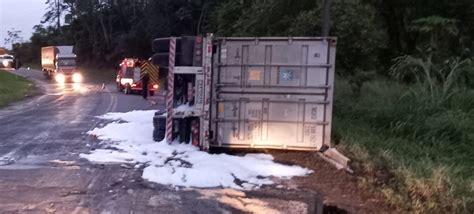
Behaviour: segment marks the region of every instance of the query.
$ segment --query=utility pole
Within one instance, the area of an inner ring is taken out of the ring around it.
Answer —
[[[61,12],[60,11],[60,7],[59,0],[56,0],[57,14],[57,27],[59,32],[61,32],[60,20],[60,16]]]
[[[323,21],[322,32],[322,36],[325,37],[329,36],[331,24],[330,13],[331,4],[331,0],[323,0]]]

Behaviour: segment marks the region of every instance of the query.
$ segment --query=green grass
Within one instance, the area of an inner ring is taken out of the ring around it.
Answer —
[[[372,81],[363,87],[360,96],[356,96],[351,92],[349,84],[343,79],[336,80],[334,111],[334,139],[336,144],[343,149],[354,162],[354,166],[361,176],[362,181],[377,185],[390,203],[396,206],[410,211],[436,213],[459,212],[472,212],[474,208],[474,91],[466,89],[460,91],[454,96],[443,102],[434,104],[426,97],[423,89],[412,86],[403,86],[392,81],[382,80]]]
[[[13,102],[18,101],[24,98],[29,95],[34,88],[33,83],[23,77],[18,76],[5,71],[0,70],[0,107],[3,107]]]

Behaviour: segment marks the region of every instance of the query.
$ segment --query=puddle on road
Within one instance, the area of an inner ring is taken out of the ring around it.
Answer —
[[[0,169],[9,170],[25,170],[29,169],[50,168],[57,168],[76,169],[80,168],[75,161],[70,161],[55,159],[53,157],[47,156],[30,155],[19,159],[21,160],[16,160],[12,158],[4,158],[0,160]]]
[[[10,159],[3,159],[1,160],[0,161],[0,167],[10,165],[14,163],[14,160]]]
[[[13,164],[11,165],[0,166],[0,171],[1,169],[6,170],[24,170],[35,169],[44,168],[44,166],[30,165]]]
[[[14,159],[9,159],[5,158],[1,160],[0,161],[0,169],[13,170],[19,170],[32,169],[41,168],[41,166],[26,164],[17,163]]]
[[[31,157],[27,156],[28,157],[23,158],[19,161],[18,161],[11,157],[5,157],[1,160],[0,161],[0,169],[28,169],[41,168],[41,166],[38,166],[34,164],[37,162],[33,161],[39,159],[35,157]],[[27,159],[30,158],[32,159]]]

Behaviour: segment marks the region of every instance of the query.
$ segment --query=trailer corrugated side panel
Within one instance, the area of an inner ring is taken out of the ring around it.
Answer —
[[[336,44],[336,38],[286,38],[218,38],[217,52],[214,56],[213,85],[211,115],[211,129],[212,135],[211,146],[218,147],[263,148],[306,150],[319,150],[323,144],[330,145]]]
[[[41,50],[41,60],[42,68],[44,69],[48,69],[53,70],[56,68],[55,61],[57,50],[55,46],[49,46],[45,47],[42,47]]]

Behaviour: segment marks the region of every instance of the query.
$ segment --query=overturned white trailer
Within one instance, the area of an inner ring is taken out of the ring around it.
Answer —
[[[168,92],[167,100],[168,110],[167,119],[159,114],[154,118],[155,130],[155,140],[160,140],[166,136],[170,140],[178,140],[182,142],[190,142],[205,149],[212,147],[288,149],[295,150],[318,150],[324,145],[330,145],[335,65],[336,39],[332,37],[325,38],[317,37],[237,37],[215,38],[210,35],[206,37],[157,38],[153,42],[153,50],[157,53],[152,57],[154,63],[168,68]]]

